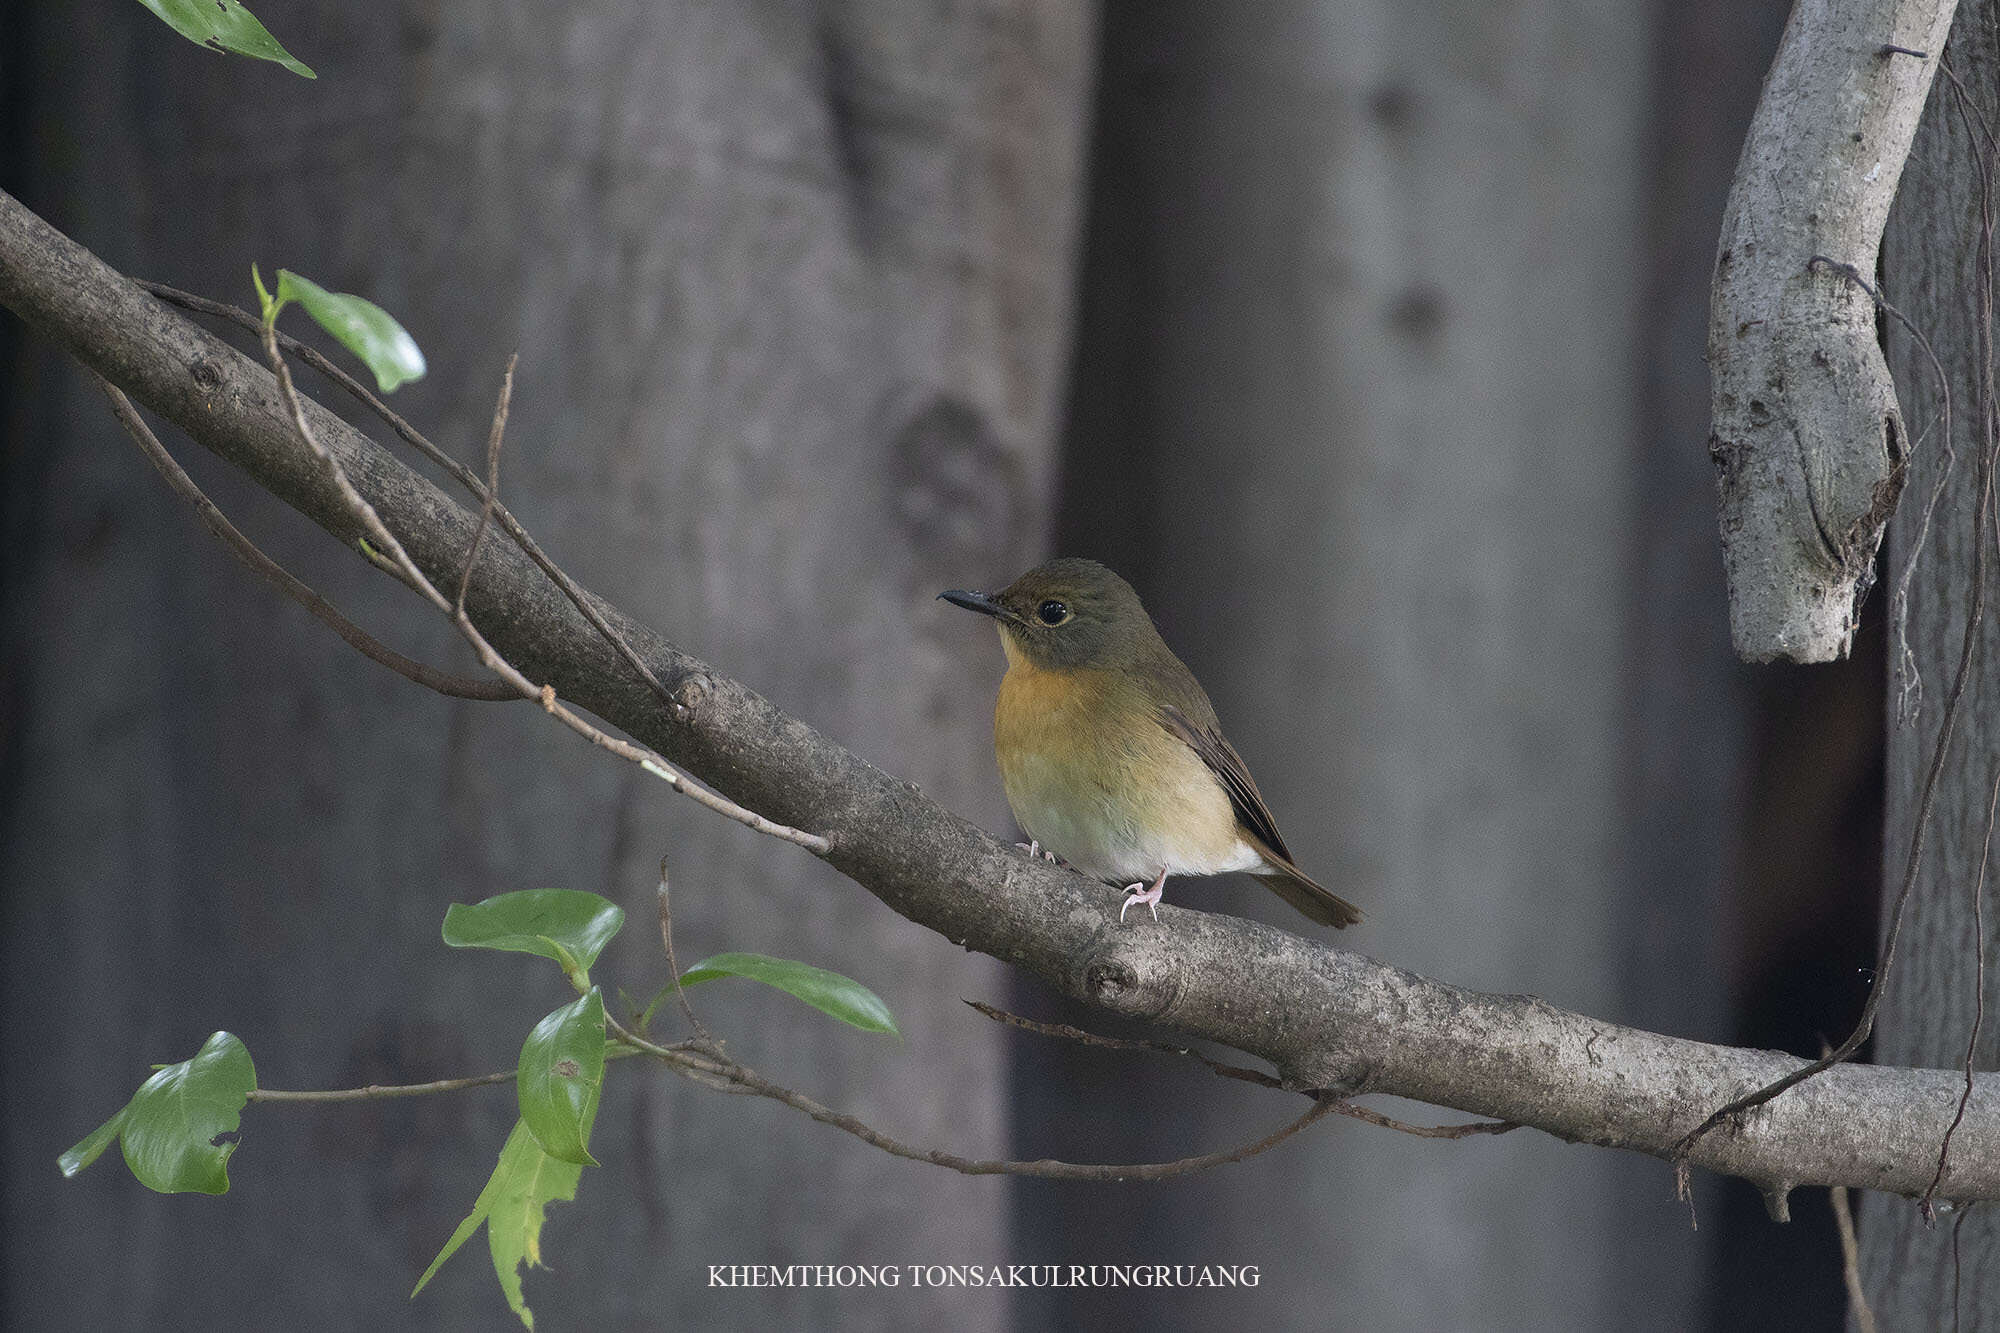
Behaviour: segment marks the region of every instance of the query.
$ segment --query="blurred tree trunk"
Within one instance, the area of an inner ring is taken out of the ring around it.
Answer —
[[[1900,884],[1925,771],[1930,765],[1943,704],[1959,660],[1973,586],[1972,518],[1978,493],[1977,458],[1983,446],[1976,385],[1990,370],[1979,363],[1976,255],[1980,218],[1978,152],[1945,77],[1936,79],[1887,233],[1883,260],[1885,292],[1930,339],[1952,386],[1954,463],[1911,587],[1909,641],[1923,684],[1921,713],[1913,725],[1889,725],[1884,909]],[[1988,804],[2000,757],[2000,538],[1989,520],[1985,616],[1950,759],[1941,775],[1922,875],[1908,904],[1903,946],[1881,1008],[1874,1050],[1877,1062],[1952,1067],[1963,1063],[1979,988],[1972,892],[1980,867]],[[1868,1296],[1882,1328],[1992,1327],[2000,1323],[2000,1217],[1989,1208],[1942,1215],[1935,1229],[1926,1228],[1907,1199],[1868,1196],[1860,1225]],[[1897,578],[1907,559],[1921,506],[1935,486],[1945,454],[1935,423],[1940,400],[1930,364],[1899,327],[1890,325],[1891,361],[1912,434],[1930,429],[1913,456],[1911,478],[1892,530],[1888,578]],[[1959,6],[1947,57],[1971,97],[1973,120],[2000,121],[2000,5],[1984,0]],[[1987,962],[1983,983],[1985,1015],[1974,1060],[1983,1071],[2000,1065],[2000,870],[1988,867],[1984,913]],[[1899,688],[1892,644],[1889,689],[1892,702]]]
[[[1547,0],[1489,9],[1452,4],[1227,6],[1135,0],[1108,5],[1061,544],[1130,571],[1170,640],[1205,682],[1305,866],[1369,913],[1338,943],[1480,988],[1519,990],[1672,1030],[1714,1030],[1726,997],[1687,983],[1718,971],[1709,916],[1720,897],[1742,694],[1728,658],[1707,464],[1698,447],[1706,396],[1700,353],[1715,214],[1763,63],[1751,61],[1711,122],[1666,115],[1660,135],[1723,134],[1719,164],[1677,158],[1653,218],[1647,208],[1650,11]],[[1266,1268],[1257,1293],[1173,1293],[1144,1308],[1154,1327],[1203,1327],[1260,1315],[1284,1327],[1312,1308],[1345,1328],[1685,1328],[1698,1314],[1703,1248],[1657,1166],[1577,1154],[1536,1136],[1441,1145],[1341,1122],[1284,1156],[1123,1196],[1024,1186],[1017,1231],[1028,1258],[1048,1257],[1058,1235],[1093,1234],[1109,1257],[1191,1261],[1255,1256]],[[1087,1115],[1107,1156],[1196,1150],[1277,1113],[1239,1088],[1149,1064],[1027,1050],[1021,1150]],[[1170,896],[1300,927],[1268,893],[1185,881]],[[1129,1293],[1051,1295],[1036,1313],[1129,1316]],[[1647,277],[1652,241],[1670,253],[1681,226],[1705,228],[1681,273]],[[1694,302],[1678,323],[1641,304],[1641,291],[1680,283]],[[1641,385],[1641,355],[1670,367]]]
[[[413,330],[433,368],[397,405],[450,449],[476,454],[506,354],[521,352],[503,488],[519,515],[578,577],[865,754],[1000,827],[998,791],[965,761],[987,747],[989,642],[930,601],[932,593],[1025,564],[1043,544],[1069,308],[1092,31],[1084,9],[1056,0],[894,3],[275,4],[260,13],[320,79],[200,51],[125,0],[72,0],[9,18],[26,148],[15,182],[29,203],[123,269],[247,304],[252,260],[373,297]],[[625,904],[632,920],[604,971],[643,994],[665,975],[653,919],[654,864],[672,863],[682,959],[732,947],[810,959],[876,986],[903,1022],[902,1044],[849,1034],[779,994],[718,986],[698,997],[709,1021],[758,1067],[906,1137],[984,1155],[1006,1146],[1004,1037],[949,998],[998,991],[998,965],[950,952],[812,860],[707,814],[583,746],[529,709],[434,699],[363,661],[235,566],[161,487],[75,373],[32,346],[8,396],[6,1002],[17,1031],[45,1015],[36,1072],[15,1069],[6,1108],[8,1325],[494,1327],[506,1318],[483,1255],[468,1250],[411,1309],[403,1293],[476,1196],[514,1114],[509,1093],[250,1115],[227,1199],[152,1198],[111,1163],[64,1184],[53,1155],[117,1107],[153,1061],[185,1058],[215,1026],[242,1034],[268,1087],[404,1082],[512,1065],[525,1029],[564,995],[535,960],[448,953],[436,935],[446,904],[544,884],[593,889]],[[1005,1255],[1007,1189],[896,1161],[789,1113],[633,1069],[612,1080],[579,1202],[554,1209],[546,1244],[559,1278],[530,1277],[527,1296],[553,1328],[827,1324],[844,1308],[840,1292],[708,1291],[707,1263],[997,1261]],[[388,641],[465,665],[432,613],[209,462],[187,458],[229,511]],[[1007,1303],[936,1291],[897,1295],[911,1321],[1000,1327]]]

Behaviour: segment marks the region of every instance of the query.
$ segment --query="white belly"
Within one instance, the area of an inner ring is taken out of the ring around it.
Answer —
[[[1246,841],[1234,836],[1218,840],[1211,832],[1217,816],[1207,807],[1225,799],[1191,750],[1182,780],[1148,802],[1152,818],[1140,819],[1130,792],[1084,783],[1059,760],[1045,754],[1021,755],[1003,773],[1009,803],[1028,836],[1086,874],[1114,883],[1150,882],[1164,870],[1168,875],[1202,875],[1271,869],[1262,855]]]

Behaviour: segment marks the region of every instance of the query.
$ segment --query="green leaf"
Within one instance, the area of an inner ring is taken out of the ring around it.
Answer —
[[[862,1030],[900,1036],[889,1009],[883,1001],[865,986],[840,974],[800,962],[751,953],[731,952],[716,955],[693,965],[681,977],[683,987],[727,976],[745,977],[778,988],[837,1019]]]
[[[72,1178],[95,1161],[120,1134],[126,1115],[126,1110],[122,1109],[110,1119],[84,1139],[62,1154],[58,1160],[59,1169],[65,1178]]]
[[[595,986],[582,998],[551,1013],[537,1024],[523,1045],[518,1068],[517,1087],[521,1119],[544,1152],[563,1161],[583,1165],[599,1165],[586,1149],[602,1091],[605,1059],[605,1013],[600,991]]]
[[[623,909],[594,893],[556,889],[539,889],[502,894],[473,905],[454,904],[447,910],[442,929],[443,942],[453,947],[472,947],[529,953],[555,960],[581,989],[588,989],[587,970],[623,925]]]
[[[240,1129],[240,1114],[257,1082],[251,1057],[239,1039],[225,1031],[213,1034],[192,1059],[160,1069],[144,1082],[123,1111],[120,1129],[124,1159],[136,1178],[158,1192],[224,1193],[228,1189],[227,1163],[238,1145],[234,1138],[218,1143],[221,1135],[233,1135]]]
[[[279,305],[296,299],[310,316],[366,364],[375,376],[379,390],[385,394],[426,374],[426,363],[415,341],[396,320],[374,303],[350,294],[330,292],[294,272],[280,268],[277,295]]]
[[[420,1293],[439,1269],[483,1223],[487,1227],[489,1246],[498,1279],[510,1307],[531,1331],[534,1318],[523,1297],[521,1265],[542,1266],[539,1240],[546,1207],[550,1202],[573,1201],[582,1167],[550,1157],[538,1146],[524,1122],[517,1122],[500,1154],[496,1168],[468,1216],[455,1231],[412,1290],[412,1298]]]
[[[143,5],[185,37],[201,45],[278,63],[296,74],[309,79],[317,78],[313,71],[290,55],[259,21],[236,0],[140,0]]]

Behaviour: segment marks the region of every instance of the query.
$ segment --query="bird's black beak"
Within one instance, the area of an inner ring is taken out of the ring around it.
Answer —
[[[1010,620],[1014,618],[1005,607],[988,595],[959,589],[951,589],[940,593],[939,598],[966,609],[1004,620]]]

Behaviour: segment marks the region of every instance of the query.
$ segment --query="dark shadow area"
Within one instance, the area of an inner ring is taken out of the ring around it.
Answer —
[[[1753,745],[1740,859],[1742,888],[1732,899],[1730,981],[1736,998],[1734,1042],[1813,1058],[1850,1032],[1865,1000],[1876,956],[1875,927],[1883,866],[1885,602],[1878,587],[1850,660],[1822,667],[1769,667],[1756,672]],[[1826,1189],[1796,1190],[1788,1226],[1771,1223],[1759,1193],[1744,1181],[1728,1179],[1702,1217],[1716,1271],[1710,1306],[1711,1327],[1719,1331],[1846,1328],[1846,1298],[1837,1233]]]

